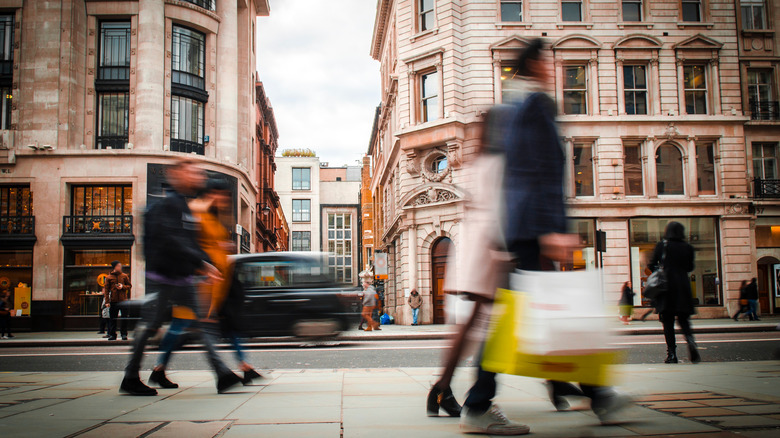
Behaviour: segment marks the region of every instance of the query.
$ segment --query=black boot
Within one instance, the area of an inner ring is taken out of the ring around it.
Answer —
[[[678,363],[678,359],[676,353],[676,348],[668,348],[667,352],[667,356],[664,362],[665,363],[670,364],[674,364]]]
[[[222,393],[226,391],[230,388],[242,382],[242,380],[239,376],[234,373],[230,372],[219,377],[217,383],[218,393]]]
[[[460,417],[462,408],[457,401],[449,387],[444,390],[442,390],[434,384],[429,393],[427,400],[427,416],[438,416],[440,408],[444,410],[450,417]]]
[[[246,386],[247,385],[251,384],[251,383],[253,379],[262,378],[263,376],[253,369],[251,369],[247,371],[244,371],[244,376],[242,380],[242,384]]]
[[[701,358],[697,348],[697,345],[692,335],[686,337],[686,339],[689,351],[690,357],[691,362],[695,364],[700,362]]]
[[[154,389],[149,387],[141,382],[140,378],[136,377],[132,378],[125,377],[122,382],[120,386],[120,392],[126,393],[130,395],[139,396],[153,396],[157,395],[157,391]]]
[[[177,384],[172,382],[166,377],[164,369],[159,370],[154,370],[151,374],[148,380],[149,384],[156,384],[162,388],[169,389],[177,388],[180,386]]]

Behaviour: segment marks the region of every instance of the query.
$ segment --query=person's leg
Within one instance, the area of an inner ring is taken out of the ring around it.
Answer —
[[[689,357],[692,363],[697,363],[701,361],[701,359],[694,336],[690,322],[689,315],[685,314],[679,314],[677,317],[681,330],[686,340],[688,346],[689,352]]]
[[[159,350],[161,353],[158,357],[157,363],[154,369],[166,368],[172,354],[179,346],[179,342],[182,336],[192,324],[193,320],[187,320],[178,318],[174,318],[159,345]]]
[[[235,352],[236,358],[240,364],[246,364],[246,356],[243,349],[240,338],[236,332],[230,332],[229,335],[230,340]]]
[[[101,312],[99,326],[99,330],[98,334],[103,334],[106,332],[108,320],[102,316],[102,311],[103,309],[101,307]]]
[[[138,379],[140,367],[145,347],[148,341],[159,329],[169,312],[172,300],[177,300],[182,293],[181,288],[161,284],[148,279],[148,295],[157,294],[148,301],[142,310],[142,320],[136,329],[131,349],[131,354],[125,369],[125,379]]]
[[[121,313],[120,330],[120,332],[122,339],[126,340],[128,335],[128,320],[129,316],[126,309],[121,309],[119,312]]]
[[[419,308],[414,308],[416,309],[412,309],[412,316],[413,322],[412,320],[413,325],[417,325],[418,323]]]
[[[675,331],[674,324],[675,314],[659,314],[663,327],[664,335],[667,347],[667,357],[665,361],[667,363],[677,363]]]
[[[752,300],[748,300],[750,311],[752,315],[754,320],[760,320],[757,311],[758,313],[758,300],[756,300],[750,299]]]
[[[115,340],[117,336],[116,332],[117,328],[117,321],[119,309],[117,303],[112,303],[109,309],[110,319],[108,332],[109,336],[108,340]]]
[[[496,374],[491,372],[486,371],[479,365],[477,372],[477,379],[475,383],[471,388],[463,405],[477,415],[485,412],[489,409],[496,394],[496,382],[495,378]]]

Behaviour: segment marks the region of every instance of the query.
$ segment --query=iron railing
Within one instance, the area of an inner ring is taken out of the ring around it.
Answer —
[[[780,102],[776,101],[764,101],[762,102],[750,102],[749,106],[752,120],[780,120]]]
[[[181,0],[181,1],[195,5],[211,11],[215,11],[215,0]]]
[[[82,216],[78,216],[63,216],[63,234],[80,234],[78,235],[87,234],[103,235],[110,234],[133,234],[133,215],[116,215]]]
[[[128,141],[128,136],[97,136],[96,141],[97,149],[105,149],[109,148],[116,149],[124,149],[126,144]]]
[[[176,139],[171,138],[170,150],[175,152],[194,153],[201,155],[205,155],[205,149],[204,144],[199,143],[186,140]]]
[[[780,198],[780,179],[765,179],[756,178],[754,181],[754,198]]]
[[[35,235],[35,216],[0,216],[0,235]]]
[[[251,236],[249,232],[245,229],[242,229],[242,233],[240,237],[240,243],[241,253],[250,253],[251,251]]]

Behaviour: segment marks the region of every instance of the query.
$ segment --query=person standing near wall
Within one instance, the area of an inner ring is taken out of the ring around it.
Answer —
[[[117,319],[119,315],[120,308],[119,304],[129,299],[132,286],[128,275],[122,272],[123,267],[121,263],[115,260],[111,262],[112,270],[107,276],[105,280],[106,286],[105,290],[107,295],[105,301],[109,311],[108,341],[117,340]],[[128,325],[126,311],[123,311],[120,331],[122,340],[128,340]]]
[[[408,301],[411,308],[412,320],[412,325],[414,326],[418,325],[418,319],[420,308],[422,304],[422,298],[416,289],[412,289],[410,296]]]

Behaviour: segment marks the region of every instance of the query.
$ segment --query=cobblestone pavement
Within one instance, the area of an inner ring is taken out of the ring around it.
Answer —
[[[430,438],[459,436],[457,418],[426,418],[424,401],[436,369],[427,368],[378,369],[275,370],[266,372],[267,378],[252,386],[240,387],[230,393],[217,395],[212,374],[204,371],[170,372],[170,377],[182,386],[176,390],[162,390],[158,397],[133,397],[117,394],[121,372],[0,373],[0,429],[4,436],[64,437],[228,437],[421,437]],[[602,427],[584,400],[575,402],[570,412],[555,412],[539,379],[514,376],[499,376],[499,395],[496,400],[511,419],[529,424],[533,435],[542,437],[631,436],[739,437],[760,438],[780,436],[780,363],[773,361],[667,365],[626,365],[615,368],[619,386],[637,396],[637,405],[625,410],[618,423]],[[452,386],[461,400],[473,376],[473,369],[459,369]]]

